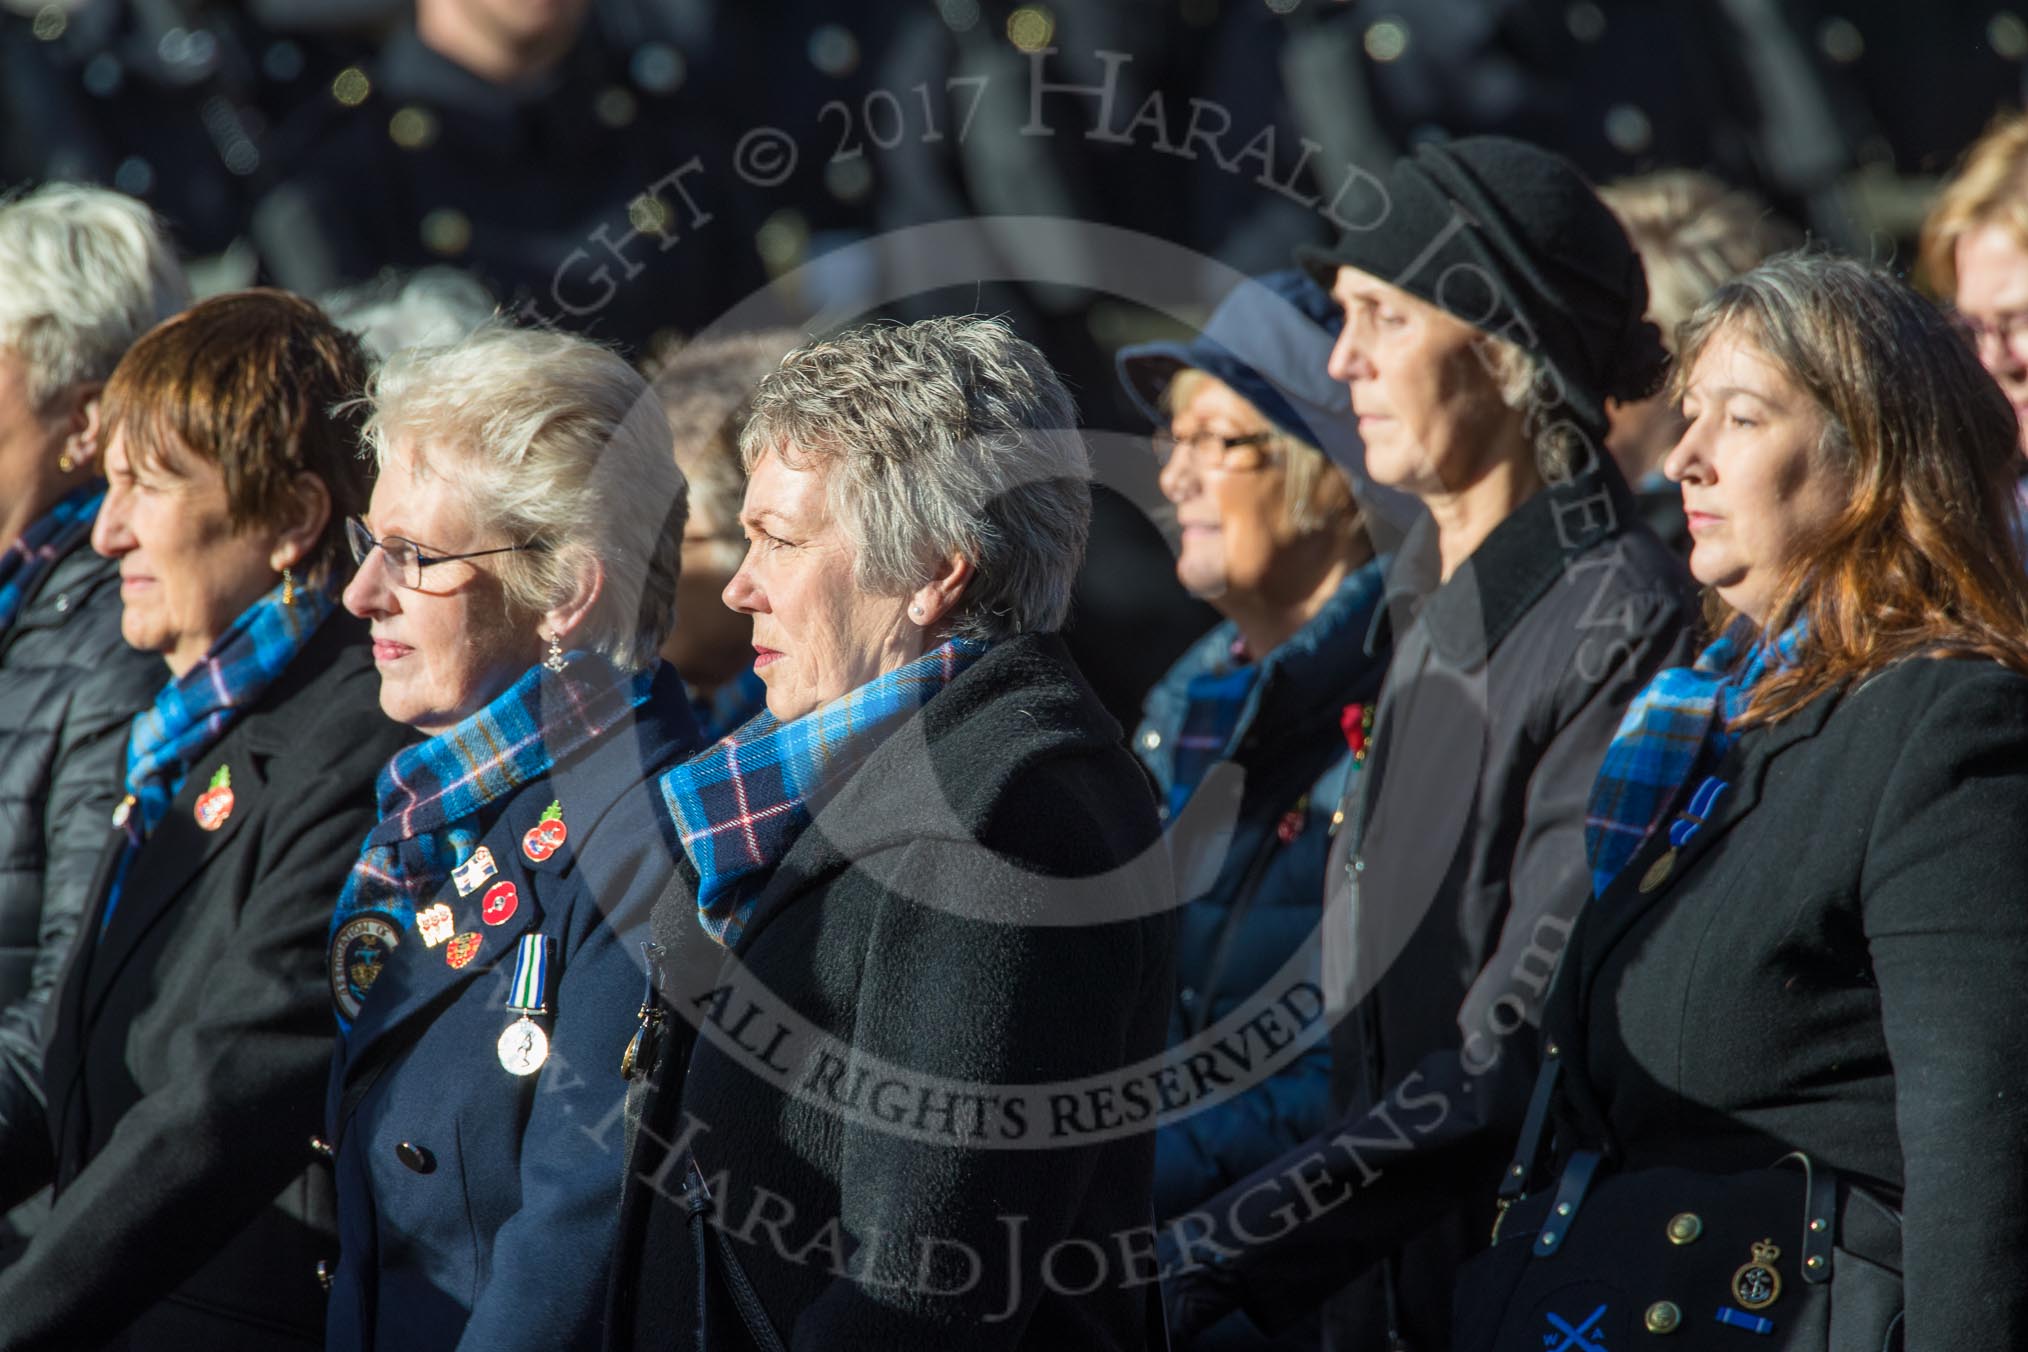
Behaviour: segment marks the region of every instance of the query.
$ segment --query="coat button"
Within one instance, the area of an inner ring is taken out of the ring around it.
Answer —
[[[1198,994],[1193,987],[1183,987],[1179,993],[1180,1003],[1187,1009],[1194,1008],[1197,1002]]]
[[[312,1136],[309,1140],[309,1147],[313,1154],[326,1160],[331,1160],[336,1156],[333,1147],[320,1136]]]
[[[333,1282],[333,1266],[328,1260],[319,1260],[315,1265],[315,1275],[321,1289],[327,1293],[331,1290]]]
[[[433,1171],[435,1164],[432,1154],[425,1148],[404,1140],[395,1146],[395,1154],[403,1165],[420,1174],[426,1174]]]
[[[1686,1212],[1675,1215],[1667,1224],[1666,1233],[1671,1243],[1680,1246],[1689,1244],[1700,1238],[1703,1228],[1701,1218],[1693,1213]]]
[[[1674,1303],[1667,1301],[1659,1301],[1649,1306],[1644,1315],[1644,1325],[1649,1332],[1657,1334],[1668,1334],[1677,1330],[1681,1322],[1681,1312]]]

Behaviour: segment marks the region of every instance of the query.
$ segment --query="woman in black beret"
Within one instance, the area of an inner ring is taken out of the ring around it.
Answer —
[[[1271,1330],[1324,1303],[1329,1347],[1446,1347],[1455,1268],[1485,1240],[1487,1216],[1535,1074],[1535,1026],[1550,973],[1589,887],[1584,838],[1586,796],[1626,704],[1657,670],[1688,659],[1694,608],[1688,576],[1644,526],[1604,445],[1607,400],[1643,398],[1659,385],[1665,363],[1639,261],[1615,219],[1575,169],[1551,154],[1508,139],[1478,138],[1424,148],[1392,169],[1380,221],[1300,260],[1343,307],[1346,319],[1328,368],[1348,384],[1371,480],[1419,499],[1428,513],[1409,533],[1388,579],[1394,654],[1363,772],[1346,801],[1325,876],[1324,981],[1332,1030],[1335,1123],[1202,1207],[1203,1220],[1169,1234],[1169,1311],[1182,1342],[1237,1307]]]

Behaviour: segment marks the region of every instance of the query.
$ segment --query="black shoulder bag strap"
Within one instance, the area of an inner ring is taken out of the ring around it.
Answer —
[[[729,1239],[710,1219],[714,1202],[693,1153],[687,1160],[688,1186],[686,1196],[690,1214],[690,1227],[697,1259],[700,1304],[709,1308],[709,1268],[706,1255],[714,1250],[722,1265],[725,1284],[735,1309],[759,1352],[786,1352],[786,1346],[774,1328]]]

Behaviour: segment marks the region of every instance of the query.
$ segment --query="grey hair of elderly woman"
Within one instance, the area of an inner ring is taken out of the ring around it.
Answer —
[[[794,350],[758,387],[741,440],[742,463],[749,473],[771,451],[796,468],[823,467],[832,509],[855,545],[855,585],[875,595],[904,595],[930,580],[935,560],[961,555],[974,572],[947,627],[952,636],[988,639],[1059,629],[1067,618],[1074,578],[1083,558],[1091,517],[1090,462],[1069,393],[1042,353],[1000,319],[946,316],[907,324],[870,324]]]
[[[157,217],[145,204],[119,193],[87,185],[56,183],[0,203],[0,345],[18,351],[26,363],[29,402],[40,410],[68,386],[106,380],[122,355],[143,332],[191,303],[188,282]]]
[[[570,646],[600,653],[626,672],[651,666],[672,622],[688,487],[669,455],[671,434],[661,407],[641,376],[616,354],[585,339],[494,323],[451,345],[395,352],[371,379],[365,436],[380,465],[399,449],[421,473],[444,474],[461,485],[477,518],[496,523],[507,537],[539,547],[499,556],[503,587],[510,604],[535,614],[561,604],[583,584],[595,563],[602,577],[598,598]]]

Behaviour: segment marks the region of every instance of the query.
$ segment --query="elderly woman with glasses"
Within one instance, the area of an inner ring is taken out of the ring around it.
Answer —
[[[358,416],[332,409],[358,397],[366,367],[356,343],[306,300],[259,290],[209,299],[142,336],[114,369],[102,395],[106,494],[92,527],[92,546],[118,566],[121,633],[132,648],[155,655],[169,678],[127,731],[121,803],[99,822],[99,853],[73,958],[55,995],[36,1112],[9,1116],[0,1130],[0,1201],[53,1182],[54,1208],[23,1255],[0,1275],[0,1345],[12,1349],[138,1348],[301,1349],[320,1347],[323,1301],[312,1271],[334,1228],[330,1178],[304,1147],[316,1128],[331,1045],[320,980],[329,901],[372,818],[372,776],[409,736],[377,710],[363,627],[336,610],[344,547],[338,521],[365,502],[371,475],[356,453]]]
[[[610,1347],[1144,1348],[1151,1308],[1149,1061],[1159,1053],[1172,985],[1168,874],[1147,783],[1058,636],[1089,523],[1088,459],[1064,387],[1038,351],[998,321],[952,318],[864,328],[796,350],[760,386],[740,444],[750,475],[740,517],[751,546],[725,600],[751,617],[769,711],[662,781],[684,855],[653,920],[665,975],[659,1000],[646,1008],[632,1066],[643,1076],[607,1342]]]
[[[1122,350],[1117,362],[1128,391],[1162,427],[1155,439],[1162,490],[1177,512],[1179,580],[1227,618],[1182,656],[1150,694],[1133,746],[1161,789],[1181,895],[1177,990],[1168,1039],[1180,1058],[1245,1028],[1255,995],[1315,990],[1323,879],[1335,811],[1356,768],[1390,644],[1368,644],[1383,591],[1382,571],[1349,480],[1317,444],[1349,440],[1351,421],[1345,387],[1323,369],[1340,316],[1330,297],[1298,270],[1241,283],[1190,343],[1155,343]],[[1158,1132],[1155,1200],[1158,1220],[1181,1216],[1331,1120],[1328,1048],[1319,1041],[1238,1095],[1178,1117]],[[1244,773],[1235,832],[1208,832],[1186,808],[1214,766]],[[1216,1344],[1224,1348],[1260,1340],[1235,1327]]]
[[[369,627],[383,710],[428,739],[399,753],[379,776],[379,812],[330,920],[327,973],[341,1036],[329,1087],[326,1138],[336,1161],[339,1237],[326,1337],[332,1349],[575,1349],[594,1344],[615,1225],[622,1155],[592,1132],[622,1101],[615,1066],[641,980],[635,932],[671,870],[654,777],[696,747],[697,733],[679,682],[657,655],[671,617],[686,490],[669,453],[669,428],[641,378],[613,354],[579,339],[493,327],[449,347],[399,352],[373,378],[366,432],[381,471],[368,513],[348,526],[359,568],[343,600]]]

